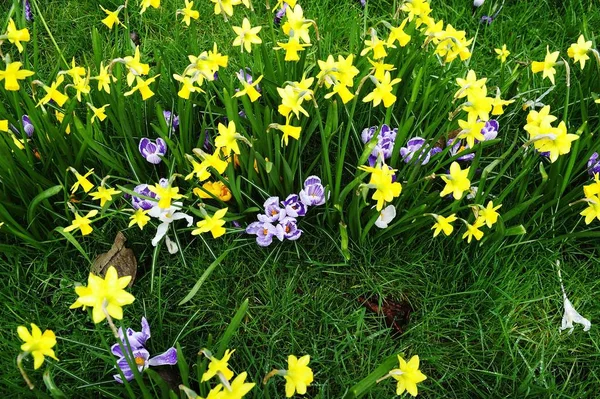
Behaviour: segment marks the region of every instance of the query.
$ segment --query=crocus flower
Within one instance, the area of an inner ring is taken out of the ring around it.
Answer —
[[[170,111],[166,110],[163,111],[163,116],[168,127],[173,130],[177,130],[179,126],[179,117]]]
[[[301,201],[299,196],[295,194],[290,194],[285,200],[281,202],[285,209],[286,216],[290,216],[295,218],[301,216],[305,216],[307,209],[305,204]]]
[[[499,129],[499,125],[498,121],[494,119],[491,119],[486,122],[484,127],[482,128],[481,132],[484,137],[486,141],[495,139],[497,137]]]
[[[389,205],[382,210],[381,210],[375,224],[378,228],[387,228],[390,222],[395,218],[396,214],[396,210],[394,205]]]
[[[283,220],[286,216],[286,212],[285,208],[281,208],[280,205],[279,197],[270,197],[265,201],[264,206],[264,215],[258,215],[259,221],[272,223],[277,222]]]
[[[157,246],[158,243],[166,234],[170,224],[174,221],[184,219],[187,221],[187,227],[191,226],[193,222],[193,218],[190,216],[180,211],[183,205],[181,202],[175,202],[167,208],[162,208],[158,206],[154,206],[148,211],[148,215],[158,219],[162,223],[157,228],[156,236],[152,240],[152,246]]]
[[[361,133],[361,139],[365,145],[366,144],[374,137],[374,136],[378,129],[378,126],[372,126],[374,127],[365,128]]]
[[[277,228],[272,224],[268,222],[259,222],[252,222],[246,229],[246,233],[255,235],[257,236],[256,240],[258,245],[264,247],[269,246],[272,242],[274,236],[278,238],[281,242],[283,239],[283,230]]]
[[[449,139],[447,142],[447,147],[451,147],[449,152],[451,156],[455,156],[470,148],[467,146],[463,146],[461,140]],[[475,153],[470,153],[461,156],[456,159],[459,161],[468,162],[473,160],[475,157]]]
[[[119,328],[118,334],[122,345],[133,359],[140,373],[151,366],[173,365],[177,364],[177,350],[173,347],[169,348],[166,352],[151,358],[149,351],[145,348],[146,342],[150,337],[150,327],[145,317],[142,317],[141,326],[142,324],[142,332],[137,332],[130,328],[127,329],[127,336],[123,333],[123,329]],[[128,363],[119,343],[115,343],[111,348],[112,354],[119,357],[117,364],[127,381],[131,381],[134,377],[134,373]],[[120,374],[119,374],[112,375],[117,382],[124,383]],[[131,349],[130,352],[127,343],[128,342]]]
[[[148,210],[152,208],[156,205],[157,201],[153,201],[149,199],[144,198],[135,196],[132,196],[131,200],[133,208],[136,210],[140,209],[144,210]],[[149,189],[147,184],[139,184],[132,190],[144,197],[157,198],[157,195]]]
[[[24,0],[23,2],[23,6],[24,10],[25,18],[28,22],[32,22],[34,18],[33,13],[31,9],[31,5],[29,0]]]
[[[435,147],[428,151],[429,146],[425,143],[425,139],[417,136],[412,138],[407,142],[406,147],[402,147],[400,150],[400,155],[402,156],[404,163],[410,163],[415,155],[418,153],[418,159],[421,163],[421,165],[426,165],[430,161],[430,157],[442,151],[439,147]]]
[[[324,204],[326,200],[325,195],[325,189],[321,183],[321,179],[316,176],[309,176],[304,183],[304,188],[300,191],[299,196],[300,200],[307,206],[316,206]]]
[[[22,116],[21,120],[23,128],[28,137],[31,138],[35,130],[33,125],[28,115],[27,116],[26,114]]]
[[[161,156],[165,156],[167,150],[167,146],[165,141],[161,138],[157,138],[155,143],[148,138],[142,138],[139,144],[139,150],[142,156],[149,162],[153,164],[158,164],[162,161]]]
[[[596,174],[600,173],[600,161],[598,152],[594,152],[589,159],[587,164],[588,172],[592,177]]]
[[[275,13],[274,21],[274,25],[277,27],[279,26],[283,17],[285,16],[288,5],[287,3],[283,3],[282,7]]]
[[[19,326],[17,329],[18,336],[24,342],[21,346],[21,350],[26,353],[31,353],[34,360],[34,369],[40,368],[45,360],[44,356],[48,356],[58,361],[53,349],[52,349],[56,344],[56,336],[52,330],[46,330],[42,333],[38,326],[31,322],[31,334],[25,326]]]
[[[281,229],[283,233],[283,238],[290,240],[296,240],[302,235],[302,230],[298,229],[296,219],[292,217],[285,217],[276,228]]]

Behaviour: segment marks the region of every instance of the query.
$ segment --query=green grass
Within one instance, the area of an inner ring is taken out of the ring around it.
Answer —
[[[140,268],[132,291],[138,300],[125,310],[125,326],[139,328],[139,318],[145,314],[152,326],[151,353],[159,353],[179,341],[191,365],[199,349],[209,345],[209,335],[219,338],[239,305],[249,298],[249,312],[230,346],[237,349],[231,364],[236,372],[247,370],[251,380],[258,382],[273,367],[284,368],[287,354],[311,354],[315,379],[308,398],[340,398],[346,390],[376,368],[388,356],[402,352],[407,356],[418,354],[428,380],[419,386],[422,397],[541,397],[572,398],[593,397],[600,383],[597,367],[600,339],[595,324],[589,333],[582,333],[580,325],[572,335],[558,331],[562,315],[562,297],[554,263],[560,259],[567,292],[576,309],[594,323],[600,307],[594,299],[600,294],[600,248],[595,241],[535,240],[478,247],[459,246],[440,239],[415,241],[409,237],[352,247],[353,257],[346,263],[340,253],[338,239],[308,221],[301,241],[260,249],[244,236],[232,236],[224,242],[209,241],[211,252],[200,240],[190,241],[184,249],[185,262],[162,249],[152,269],[151,232],[128,231],[129,245],[137,252]],[[67,310],[75,298],[74,283],[86,281],[89,265],[77,251],[65,242],[48,242],[42,251],[33,251],[10,240],[0,253],[1,309],[0,349],[6,359],[0,363],[0,390],[16,397],[48,397],[39,390],[29,393],[14,364],[20,346],[15,327],[32,322],[55,331],[59,338],[57,352],[60,362],[51,365],[56,384],[70,397],[120,397],[124,391],[112,381],[111,356],[102,343],[113,341],[106,325],[94,326],[85,312]],[[468,1],[431,1],[436,16],[475,37],[475,55],[469,65],[479,73],[498,80],[499,72],[493,49],[506,43],[514,58],[524,62],[543,59],[546,44],[564,50],[582,32],[594,38],[600,17],[593,1],[537,2],[508,2],[493,25],[485,27],[471,16]],[[209,4],[200,6],[202,23],[186,29],[172,21],[180,2],[163,0],[161,11],[149,10],[143,18],[132,13],[130,27],[141,33],[143,52],[151,58],[153,48],[165,48],[163,56],[184,63],[187,53],[198,53],[215,41],[224,45],[233,39],[230,27],[211,15]],[[98,27],[104,42],[105,59],[123,54],[111,35],[99,23],[103,13],[93,1],[55,0],[43,8],[46,20],[65,59],[90,60],[94,57],[88,42],[92,27]],[[306,5],[306,14],[315,17],[322,35],[321,49],[325,52],[344,52],[357,49],[354,24],[364,24],[358,2],[350,0],[324,0]],[[357,298],[374,295],[408,301],[414,309],[405,334],[394,338],[381,317],[366,310]],[[113,226],[109,222],[95,230],[94,239],[82,243],[90,257],[108,250],[117,227],[126,223],[117,217]],[[220,264],[189,303],[177,306],[212,261],[211,251],[218,254],[233,243],[237,248]],[[49,77],[60,61],[48,37],[40,45],[40,76]],[[250,398],[283,397],[282,379],[257,387]],[[371,398],[392,397],[396,387],[388,379],[366,395]],[[565,88],[562,83],[546,98],[560,114]],[[389,2],[371,0],[368,20],[389,11]],[[513,132],[522,127],[523,118],[514,115],[501,131]],[[575,222],[560,220],[551,231],[571,231]],[[600,92],[600,82],[582,82],[587,91]],[[43,387],[41,371],[29,372],[37,387]],[[547,86],[538,84],[525,99],[536,98]],[[589,125],[598,126],[598,111],[586,118]],[[583,115],[573,113],[570,123],[576,127]],[[509,86],[514,96],[524,89],[517,83]],[[490,10],[496,2],[488,1],[477,16]],[[102,5],[113,10],[121,2],[107,1]],[[573,71],[572,81],[577,83],[578,71]],[[256,2],[257,13],[264,13]],[[448,92],[456,90],[450,82]]]

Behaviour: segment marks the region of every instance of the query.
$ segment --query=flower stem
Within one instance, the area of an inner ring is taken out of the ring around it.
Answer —
[[[17,365],[22,375],[30,390],[33,390],[35,387],[29,378],[22,365],[22,360],[30,353],[26,352],[23,352],[18,355],[17,360]]]

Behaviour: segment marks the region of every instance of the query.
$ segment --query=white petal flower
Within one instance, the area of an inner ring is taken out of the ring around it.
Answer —
[[[177,243],[173,241],[172,242],[168,235],[165,238],[165,243],[169,253],[171,254],[175,254],[177,253],[179,249]]]
[[[380,228],[387,228],[389,223],[395,218],[396,214],[396,210],[394,206],[395,205],[389,205],[381,211],[380,214],[375,223],[376,226]]]
[[[563,291],[564,303],[564,313],[561,326],[559,330],[569,329],[569,334],[573,332],[574,328],[573,323],[577,323],[582,325],[584,327],[583,331],[588,332],[591,327],[591,322],[587,319],[580,315],[575,309],[570,301],[567,297],[562,282],[561,287]]]
[[[156,234],[152,241],[152,246],[157,246],[158,242],[166,235],[169,226],[173,221],[185,219],[189,228],[193,223],[193,217],[182,212],[178,212],[182,206],[182,202],[174,202],[171,207],[164,209],[161,208],[157,205],[151,208],[148,212],[149,216],[159,219],[162,223],[158,226]],[[178,251],[178,246],[167,238],[167,248],[172,255]]]

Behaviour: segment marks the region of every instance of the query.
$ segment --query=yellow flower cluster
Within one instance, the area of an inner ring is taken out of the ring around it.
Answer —
[[[590,224],[594,219],[600,220],[600,174],[596,173],[594,176],[594,182],[588,185],[584,186],[584,195],[585,197],[584,201],[587,202],[588,206],[585,210],[583,210],[580,214],[585,217],[585,221],[586,225]]]
[[[556,161],[560,155],[569,154],[571,147],[571,143],[580,137],[577,135],[567,133],[566,123],[562,120],[557,127],[553,127],[552,124],[558,118],[550,114],[550,106],[546,104],[539,112],[534,110],[530,111],[527,117],[527,123],[523,128],[528,132],[530,141],[534,143],[535,148],[541,153],[546,153],[552,163]]]

